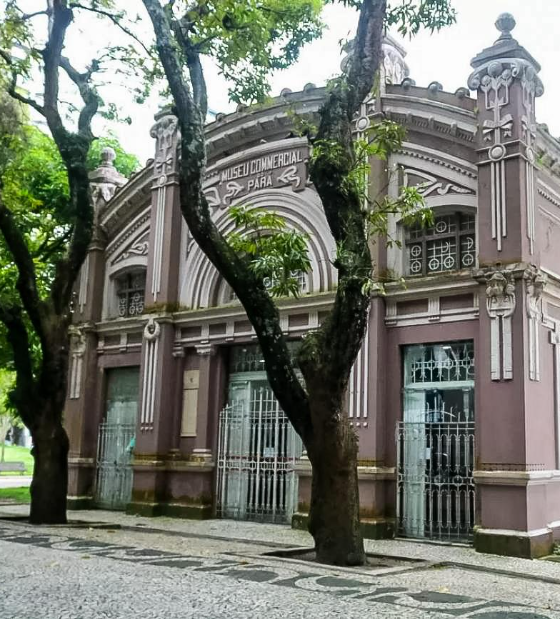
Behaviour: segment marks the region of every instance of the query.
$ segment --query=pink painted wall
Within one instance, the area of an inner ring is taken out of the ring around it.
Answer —
[[[385,301],[381,298],[377,298],[372,301],[370,313],[369,332],[370,336],[369,359],[369,387],[367,409],[368,413],[367,428],[362,427],[357,429],[359,440],[359,458],[382,463],[384,459],[385,445],[386,412],[387,342],[387,331],[384,324],[385,310]]]
[[[555,479],[550,481],[547,486],[546,508],[547,522],[549,524],[556,522],[557,523],[556,530],[560,539],[560,476],[557,476]]]
[[[525,487],[515,486],[497,486],[477,485],[477,503],[480,513],[480,522],[483,527],[491,529],[526,530],[528,525],[527,512],[527,500]]]
[[[536,201],[536,205],[544,210],[536,208],[536,240],[535,244],[536,250],[533,262],[551,270],[555,273],[560,273],[560,269],[558,257],[558,251],[560,247],[560,226],[558,220],[552,218],[547,214],[552,214],[552,216],[560,217],[560,212],[558,206],[542,195],[537,195]],[[556,193],[560,194],[560,186],[553,177],[544,170],[540,170],[536,175],[535,184],[539,178],[541,180]]]
[[[526,455],[528,464],[538,466],[542,469],[555,469],[556,465],[555,444],[555,422],[553,346],[549,343],[549,331],[539,324],[540,358],[540,381],[529,380],[529,364],[528,360],[529,352],[529,338],[525,342],[526,372],[525,395],[525,427],[527,450]],[[529,318],[525,317],[526,323]]]
[[[481,308],[480,331],[478,353],[476,357],[476,395],[477,411],[475,415],[478,468],[499,468],[503,464],[515,469],[519,465],[525,463],[526,454],[525,445],[525,417],[523,405],[524,399],[524,354],[523,323],[524,319],[523,298],[523,288],[520,281],[516,281],[517,306],[512,319],[513,343],[513,380],[491,381],[491,349],[490,322],[485,308]],[[485,284],[480,288],[480,300],[486,300]]]

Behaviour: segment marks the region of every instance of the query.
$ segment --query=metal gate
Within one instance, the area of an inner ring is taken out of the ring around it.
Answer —
[[[295,471],[295,463],[302,455],[302,444],[265,380],[243,381],[231,390],[236,397],[220,413],[219,432],[217,486],[217,514],[225,518],[281,523],[289,522],[297,503],[297,475]]]
[[[468,541],[473,538],[475,491],[473,473],[475,449],[474,442],[474,422],[459,422],[429,421],[442,419],[439,411],[425,411],[425,422],[398,422],[397,427],[397,502],[398,534],[408,537],[450,541]]]
[[[125,509],[131,498],[133,477],[132,464],[132,441],[135,435],[136,424],[129,424],[105,422],[100,425],[99,434],[97,465],[96,503],[100,507],[119,510]]]
[[[135,439],[138,402],[139,380],[139,367],[127,367],[123,368],[109,369],[107,378],[106,420],[100,424],[98,438],[96,487],[95,494],[96,504],[100,507],[118,510],[125,509],[131,498],[133,477],[132,462]]]

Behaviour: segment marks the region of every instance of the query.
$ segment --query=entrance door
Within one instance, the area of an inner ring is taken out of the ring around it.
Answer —
[[[108,370],[107,382],[106,416],[99,429],[97,467],[96,502],[98,506],[110,509],[124,509],[131,499],[132,485],[132,453],[136,429],[140,373],[138,367],[128,367]]]
[[[474,521],[474,360],[472,342],[456,343],[407,347],[405,351],[404,396],[403,421],[397,424],[397,507],[399,532],[402,536],[443,540],[470,540]]]
[[[272,522],[289,522],[294,511],[297,498],[297,475],[295,471],[295,461],[301,457],[302,444],[275,398],[263,372],[248,372],[232,377],[230,384],[229,402],[220,415],[217,488],[218,514],[226,518]]]

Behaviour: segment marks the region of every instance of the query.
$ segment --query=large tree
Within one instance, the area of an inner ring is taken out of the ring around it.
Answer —
[[[343,0],[342,4],[353,6],[360,13],[357,30],[345,71],[329,85],[314,138],[310,169],[311,179],[322,201],[325,215],[338,249],[334,264],[338,272],[338,285],[332,309],[320,329],[306,337],[294,364],[281,329],[278,310],[251,253],[240,251],[240,245],[223,237],[214,224],[202,187],[206,158],[204,128],[207,106],[207,94],[201,56],[208,53],[223,67],[236,67],[239,49],[246,58],[240,88],[236,90],[237,74],[226,71],[239,97],[258,99],[263,92],[270,68],[276,63],[277,43],[290,41],[291,32],[281,32],[298,11],[315,9],[315,2],[266,0],[170,0],[164,5],[158,0],[143,0],[153,26],[157,49],[172,96],[181,131],[180,207],[194,239],[237,294],[257,334],[271,387],[306,448],[312,468],[312,490],[309,523],[319,561],[340,565],[356,565],[366,562],[360,529],[357,466],[358,442],[345,413],[345,398],[350,372],[365,335],[373,279],[368,222],[379,232],[388,213],[399,208],[411,214],[410,194],[404,196],[401,204],[376,203],[364,210],[363,157],[370,149],[357,149],[352,133],[354,115],[373,88],[380,58],[383,33],[388,21],[397,24],[400,31],[414,33],[423,25],[432,29],[454,20],[447,0],[405,0],[388,9],[386,0]],[[376,140],[389,146],[398,144],[398,130],[390,125],[380,130]],[[305,386],[297,379],[296,362],[304,376]],[[274,29],[266,23],[272,17],[280,22]]]
[[[92,237],[94,216],[88,173],[95,158],[94,139],[91,124],[102,103],[91,79],[104,64],[97,58],[84,70],[79,70],[63,52],[68,31],[75,17],[72,4],[64,0],[46,0],[28,14],[21,8],[28,3],[9,0],[4,4],[0,32],[0,86],[4,103],[8,94],[21,108],[0,121],[0,258],[2,265],[0,284],[0,339],[5,339],[11,350],[9,364],[16,373],[15,387],[10,396],[11,402],[32,434],[35,465],[31,489],[31,523],[66,523],[66,513],[68,439],[63,426],[63,409],[66,396],[70,321],[73,289]],[[61,75],[75,90],[81,104],[68,106],[62,103],[68,91],[61,96]],[[53,139],[33,127],[21,128],[21,123],[32,114],[43,118]],[[42,95],[33,99],[22,87],[32,83],[37,71],[42,80]],[[69,125],[68,116],[74,117],[75,125]]]

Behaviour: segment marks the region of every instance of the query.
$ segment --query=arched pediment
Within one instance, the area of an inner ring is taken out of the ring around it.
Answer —
[[[309,236],[309,255],[312,267],[309,277],[309,293],[317,293],[332,289],[336,281],[336,273],[331,263],[335,250],[335,244],[327,224],[319,197],[313,189],[308,188],[297,193],[287,189],[262,190],[237,201],[237,204],[245,204],[253,208],[270,209],[285,219],[287,226],[305,233]],[[187,258],[180,285],[180,305],[190,308],[204,308],[216,305],[222,296],[219,291],[223,279],[191,237],[187,243]],[[227,209],[215,213],[215,223],[222,234],[227,235],[236,229]]]

